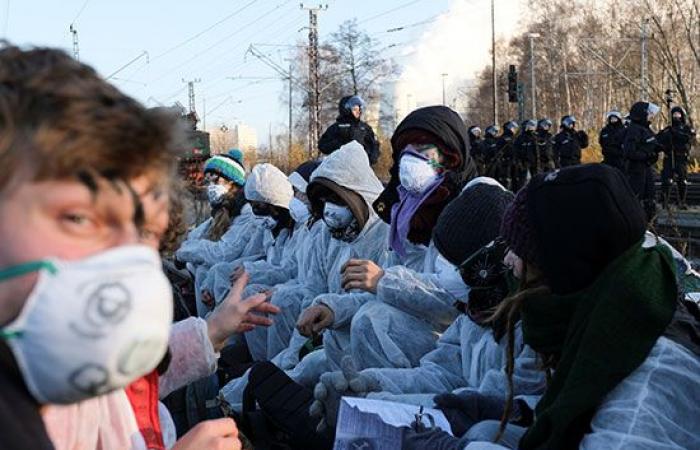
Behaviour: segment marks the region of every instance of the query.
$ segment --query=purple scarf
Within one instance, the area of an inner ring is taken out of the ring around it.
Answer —
[[[408,191],[400,185],[396,188],[399,196],[399,201],[392,206],[391,214],[390,233],[390,247],[402,257],[406,257],[406,252],[404,247],[404,243],[408,238],[411,220],[424,201],[431,196],[436,189],[440,186],[444,179],[444,175],[439,175],[434,183],[421,193],[415,194]],[[424,156],[409,147],[401,153],[402,158],[404,154],[413,154],[422,157]]]

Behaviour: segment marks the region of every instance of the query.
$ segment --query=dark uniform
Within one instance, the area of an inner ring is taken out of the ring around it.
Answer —
[[[609,165],[625,172],[625,162],[622,145],[623,143],[626,129],[620,113],[614,112],[608,113],[607,122],[605,126],[599,133],[599,143],[602,149],[603,159],[602,163]]]
[[[541,172],[550,172],[554,167],[553,160],[552,162],[553,154],[552,148],[553,142],[553,136],[551,132],[552,122],[548,119],[544,118],[538,122],[536,136],[537,134],[537,151],[539,159],[539,167]]]
[[[511,121],[504,124],[502,135],[498,138],[496,152],[494,158],[493,165],[495,169],[493,177],[505,187],[512,190],[512,177],[513,173],[514,151],[513,145],[515,137],[515,133],[518,128],[517,123]]]
[[[564,116],[561,121],[561,131],[554,137],[553,146],[553,151],[554,161],[557,168],[571,166],[581,164],[581,150],[587,147],[589,143],[587,134],[583,131],[579,131],[575,129],[575,118],[572,116]]]
[[[651,221],[656,213],[654,194],[654,183],[655,173],[654,166],[658,158],[659,147],[654,133],[651,129],[648,117],[650,113],[650,104],[645,102],[636,102],[630,110],[630,123],[625,132],[623,144],[623,153],[627,163],[627,172],[631,186],[637,197],[641,201],[647,215],[647,219]]]
[[[686,201],[687,185],[687,177],[688,163],[692,142],[695,138],[695,130],[687,124],[687,115],[683,108],[677,106],[671,109],[672,125],[665,128],[657,134],[657,140],[664,154],[663,167],[661,177],[662,183],[664,208],[668,210],[668,203],[670,192],[670,188],[675,174],[677,180],[678,194],[677,203],[681,209],[687,209]],[[674,118],[678,113],[680,113],[680,118]]]
[[[483,175],[495,178],[497,150],[498,146],[498,138],[497,136],[499,131],[497,126],[493,125],[486,128],[485,135],[482,145],[482,151],[485,169],[484,172],[479,172]]]
[[[529,170],[531,176],[535,175],[539,172],[537,147],[536,124],[537,123],[533,120],[523,122],[520,134],[514,140],[514,166],[512,181],[512,191],[515,192],[521,188],[526,183]]]
[[[483,145],[484,140],[481,135],[481,129],[477,126],[469,126],[468,135],[470,147],[470,154],[474,160],[476,164],[477,168],[479,174],[485,174],[485,161]]]
[[[379,159],[380,151],[379,144],[371,127],[366,123],[355,117],[352,113],[352,100],[357,98],[358,104],[362,104],[362,100],[355,96],[346,96],[341,99],[339,103],[339,114],[335,123],[326,130],[321,137],[318,144],[321,153],[328,155],[340,148],[343,145],[354,140],[360,143],[364,148],[367,153],[371,166]]]

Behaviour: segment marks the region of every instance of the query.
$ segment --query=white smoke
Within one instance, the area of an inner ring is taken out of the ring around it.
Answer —
[[[428,26],[420,38],[404,52],[405,58],[404,68],[395,88],[396,109],[401,117],[415,107],[442,103],[442,88],[443,78],[441,74],[445,73],[446,103],[450,106],[457,95],[457,87],[462,87],[480,71],[490,64],[491,32],[491,0],[451,0],[448,11]],[[521,0],[496,0],[496,38],[509,38],[515,33],[519,17],[520,5]]]

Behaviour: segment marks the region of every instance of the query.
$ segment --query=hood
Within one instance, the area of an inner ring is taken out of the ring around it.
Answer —
[[[312,207],[317,214],[321,208],[319,194],[325,189],[329,189],[345,200],[362,227],[372,213],[371,208],[372,203],[377,199],[383,188],[381,183],[370,166],[367,154],[361,144],[351,141],[325,158],[311,176],[307,191]],[[362,199],[363,205],[358,205],[353,197]],[[364,212],[359,210],[366,208]]]
[[[648,117],[648,111],[649,103],[645,102],[637,102],[631,107],[629,115],[631,122],[644,126],[646,126],[649,124]]]
[[[267,203],[285,209],[289,209],[289,204],[293,196],[293,191],[292,186],[287,177],[284,173],[272,164],[264,163],[255,166],[248,177],[245,186],[245,196],[248,201],[254,201]]]
[[[339,114],[337,118],[338,121],[356,121],[360,120],[353,116],[351,111],[345,108],[345,103],[353,96],[344,96],[339,100],[338,107],[338,112]]]
[[[679,121],[683,124],[687,124],[687,114],[683,108],[679,106],[674,106],[671,110],[670,115],[671,113],[671,118],[675,112],[680,112],[682,115],[681,121]]]
[[[403,143],[402,134],[415,132],[427,133],[436,137],[439,145],[449,150],[455,157],[456,162],[455,167],[450,167],[445,177],[449,183],[455,185],[456,195],[466,183],[477,175],[476,166],[468,151],[469,145],[468,131],[462,119],[458,113],[447,107],[439,105],[420,108],[413,111],[398,125],[391,139],[393,164],[390,173],[391,179],[374,206],[376,211],[385,222],[390,223],[391,207],[399,200],[397,189],[400,183],[399,178],[399,162]]]

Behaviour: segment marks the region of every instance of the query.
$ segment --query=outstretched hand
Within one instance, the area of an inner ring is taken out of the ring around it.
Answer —
[[[277,314],[281,310],[276,306],[267,302],[269,297],[264,293],[256,294],[242,300],[242,294],[249,280],[248,273],[243,273],[232,286],[226,298],[217,306],[207,319],[209,333],[209,337],[214,347],[215,351],[219,351],[225,344],[229,337],[235,333],[242,333],[250,331],[259,326],[270,326],[274,321],[262,314]]]

